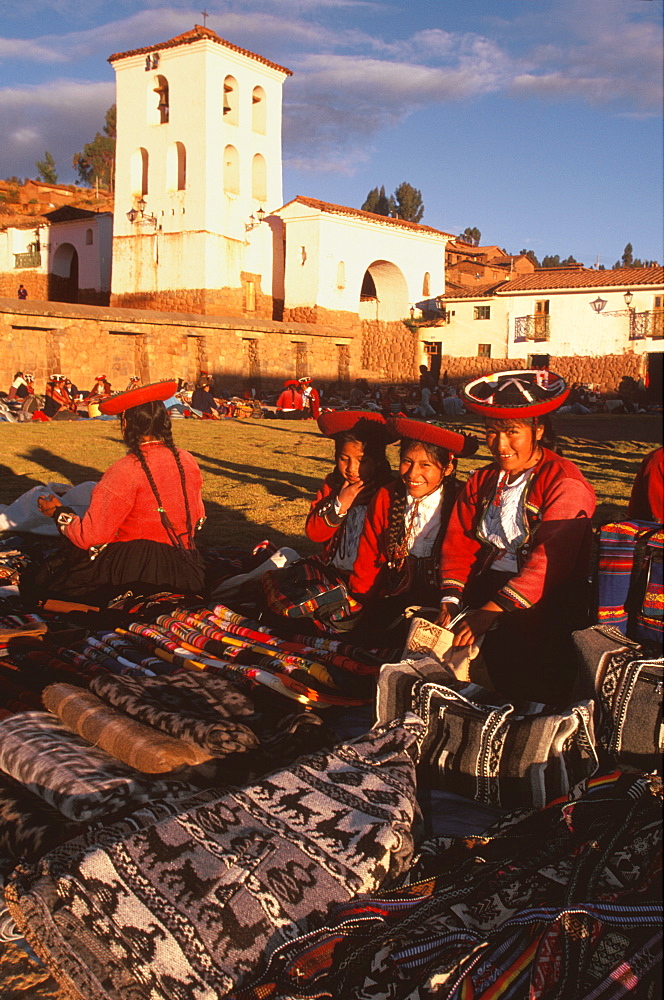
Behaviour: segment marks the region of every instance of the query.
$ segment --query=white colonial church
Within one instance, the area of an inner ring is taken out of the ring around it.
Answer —
[[[282,88],[291,71],[225,40],[207,27],[199,26],[162,44],[110,56],[117,78],[117,140],[112,282],[112,304],[162,310],[222,315],[254,315],[276,319],[351,325],[364,318],[392,321],[408,318],[410,309],[444,290],[445,232],[299,196],[283,207],[282,182]]]

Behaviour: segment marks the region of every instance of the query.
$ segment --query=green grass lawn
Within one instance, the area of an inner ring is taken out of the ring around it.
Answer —
[[[174,435],[178,445],[192,452],[202,468],[208,520],[199,538],[204,543],[248,547],[269,536],[276,544],[289,544],[305,554],[314,548],[304,535],[304,523],[312,497],[332,465],[332,442],[319,433],[314,422],[289,423],[275,420],[212,421],[174,420]],[[82,421],[75,423],[0,424],[0,503],[9,503],[34,485],[49,482],[78,483],[88,479],[97,480],[108,466],[125,453],[117,421]],[[624,516],[632,481],[642,457],[662,441],[662,418],[657,416],[561,416],[556,422],[564,454],[576,463],[595,488],[598,499],[597,523]],[[469,472],[488,461],[488,450],[482,445],[475,457],[460,461],[460,474],[464,479]],[[481,432],[481,419],[463,418],[447,422],[458,429]],[[388,453],[394,468],[397,463],[397,446],[391,446]]]

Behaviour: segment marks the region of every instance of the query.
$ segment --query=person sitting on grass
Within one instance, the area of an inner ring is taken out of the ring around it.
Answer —
[[[52,597],[100,606],[121,593],[149,594],[163,589],[201,595],[204,583],[204,563],[194,544],[194,535],[205,516],[201,492],[202,476],[194,457],[174,445],[170,419],[162,401],[175,392],[175,382],[163,382],[118,394],[100,403],[104,415],[120,415],[120,429],[129,452],[109,468],[92,492],[90,506],[82,518],[69,509],[55,495],[44,495],[37,501],[42,514],[53,517],[64,540],[61,549],[41,567],[28,569],[21,578],[21,593],[34,600]]]

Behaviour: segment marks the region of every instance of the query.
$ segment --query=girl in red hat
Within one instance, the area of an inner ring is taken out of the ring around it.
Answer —
[[[365,607],[364,624],[381,623],[384,627],[408,606],[414,604],[437,607],[439,602],[438,566],[441,543],[460,485],[455,476],[456,455],[473,453],[478,446],[475,440],[430,423],[400,416],[388,419],[387,425],[394,437],[401,439],[399,478],[378,490],[369,507],[348,589]]]
[[[142,594],[163,590],[201,594],[204,582],[204,564],[194,545],[194,533],[204,517],[201,474],[194,457],[174,445],[170,418],[162,401],[175,393],[176,382],[162,382],[117,394],[99,404],[105,415],[120,414],[120,426],[128,453],[109,468],[93,490],[88,511],[80,518],[54,495],[41,496],[37,504],[44,515],[53,517],[65,541],[55,559],[34,574],[30,571],[21,580],[21,592],[33,598],[55,597],[100,606],[124,591]]]
[[[498,372],[475,380],[463,390],[464,405],[485,416],[485,436],[494,461],[471,475],[453,511],[443,547],[441,564],[442,596],[440,623],[445,625],[464,605],[472,608],[456,627],[455,645],[468,645],[484,635],[482,654],[496,688],[514,701],[566,702],[574,675],[574,654],[569,638],[572,628],[584,627],[587,602],[585,594],[591,538],[591,520],[596,504],[594,490],[574,464],[556,453],[548,414],[562,404],[569,392],[560,377],[546,370]]]
[[[380,414],[354,411],[335,411],[319,416],[318,427],[324,435],[333,438],[335,445],[335,470],[325,478],[312,504],[306,523],[306,534],[313,541],[325,543],[319,558],[347,575],[353,567],[368,505],[376,490],[391,479],[391,469],[385,455],[385,449],[389,439],[385,421]]]

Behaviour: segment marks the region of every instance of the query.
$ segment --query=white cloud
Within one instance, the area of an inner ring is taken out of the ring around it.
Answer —
[[[73,178],[71,163],[72,157],[103,128],[105,110],[114,102],[114,88],[112,84],[69,80],[57,80],[40,86],[0,89],[0,131],[4,137],[0,149],[0,176],[35,176],[35,159],[43,157],[44,151],[49,150],[54,156],[60,179],[65,182]]]

